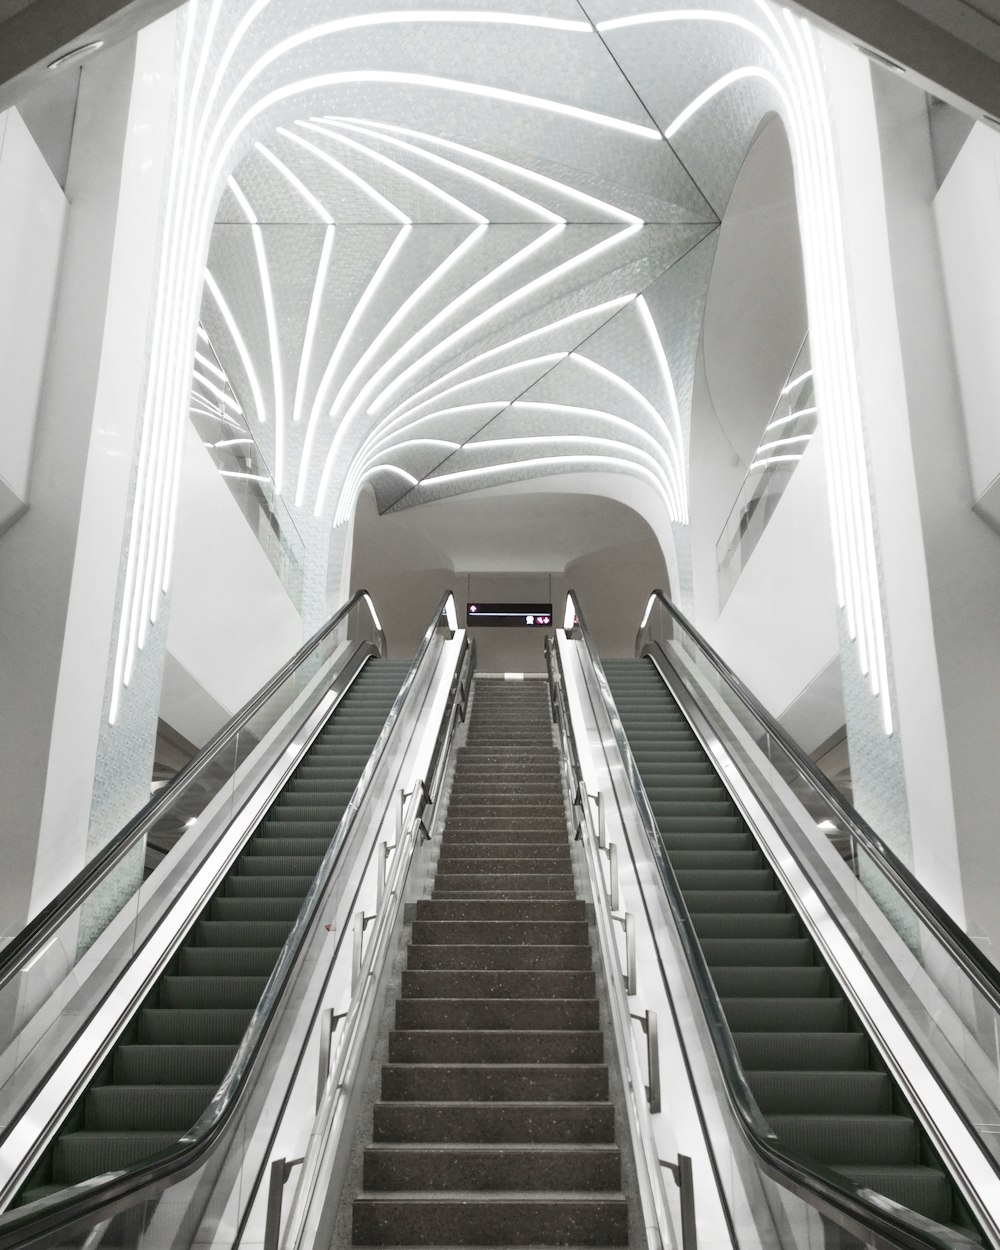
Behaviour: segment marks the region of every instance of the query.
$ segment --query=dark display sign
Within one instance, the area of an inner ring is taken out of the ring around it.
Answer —
[[[552,603],[467,603],[467,626],[519,627],[550,627],[552,623]]]

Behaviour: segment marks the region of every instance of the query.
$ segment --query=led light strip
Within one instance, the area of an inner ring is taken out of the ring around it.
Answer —
[[[331,168],[358,188],[397,222],[404,225],[411,225],[411,219],[362,177],[328,153],[303,137],[283,127],[278,127],[277,132],[299,146]]]
[[[274,488],[277,495],[281,495],[284,454],[284,385],[274,297],[262,231],[252,206],[233,176],[226,182],[250,224],[263,300],[271,363],[274,415],[275,439]]]
[[[454,151],[481,161],[488,166],[522,177],[538,186],[575,200],[582,205],[599,213],[604,213],[625,224],[641,224],[642,219],[616,206],[529,168],[503,159],[492,154],[430,133],[394,124],[371,120],[366,122],[366,126],[393,133],[409,135],[449,151]],[[354,120],[340,116],[334,116],[325,120],[346,123]],[[560,216],[556,220],[566,220]]]
[[[295,122],[299,127],[321,135],[361,153],[374,162],[390,170],[406,180],[411,182],[421,190],[444,203],[447,207],[470,219],[477,224],[485,225],[488,220],[484,216],[420,175],[372,148],[368,145],[316,122],[300,121]]]
[[[324,118],[326,123],[335,127],[372,138],[415,155],[447,171],[468,179],[477,185],[541,216],[543,220],[555,223],[565,222],[565,219],[542,205],[483,175],[465,165],[461,165],[426,149],[376,129],[378,123],[372,122],[361,123],[329,118]],[[407,133],[423,136],[422,132],[412,131]]]

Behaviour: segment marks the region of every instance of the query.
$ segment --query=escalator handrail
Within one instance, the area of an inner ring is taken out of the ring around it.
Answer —
[[[749,1086],[723,1008],[673,868],[663,848],[656,823],[601,662],[575,592],[570,589],[566,599],[574,604],[574,629],[582,639],[631,785],[638,812],[674,921],[679,940],[712,1041],[726,1090],[745,1140],[769,1171],[806,1201],[819,1202],[909,1250],[956,1250],[956,1246],[974,1245],[962,1234],[948,1241],[924,1226],[929,1222],[837,1172],[783,1145],[759,1108]]]
[[[302,945],[315,926],[317,907],[327,888],[360,805],[349,804],[264,989],[233,1062],[205,1112],[189,1131],[179,1136],[177,1144],[111,1175],[110,1179],[94,1178],[24,1208],[10,1208],[0,1214],[0,1247],[38,1244],[38,1238],[71,1227],[106,1210],[113,1214],[127,1198],[137,1197],[140,1191],[153,1191],[190,1172],[209,1154],[219,1140],[246,1089],[250,1072],[269,1032],[286,987],[294,971]],[[445,612],[451,592],[447,592],[440,601],[359,780],[356,793],[365,788],[386,749],[392,731]],[[450,709],[458,687],[453,683],[439,733],[445,733],[450,722]],[[461,668],[469,640],[458,662]]]
[[[365,600],[371,608],[371,599],[367,591],[361,589],[327,621],[274,675],[133,818],[96,853],[76,875],[0,952],[0,990],[14,978],[84,900],[108,875],[167,810],[175,795],[184,787],[231,742],[268,700],[354,608]],[[379,655],[385,653],[385,636],[378,625]]]
[[[660,602],[676,620],[747,708],[792,760],[801,776],[831,808],[872,859],[948,951],[996,1012],[1000,1013],[1000,971],[945,911],[908,868],[778,723],[708,642],[660,590],[654,590],[649,597]]]

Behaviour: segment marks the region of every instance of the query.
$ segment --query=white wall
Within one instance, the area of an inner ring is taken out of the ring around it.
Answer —
[[[67,209],[66,199],[16,108],[0,114],[0,411],[4,436],[0,442],[0,531],[19,515],[28,502],[30,469]]]
[[[934,200],[934,214],[940,246],[968,450],[971,498],[992,523],[1000,529],[1000,134],[979,123],[972,130]]]
[[[190,682],[194,682],[227,717],[237,711],[302,644],[302,620],[193,426],[188,423],[185,436],[167,646],[168,653],[188,678],[185,691],[171,685],[171,666],[166,670],[160,715],[198,746],[207,738],[212,715],[205,716],[210,704],[193,704]]]
[[[823,443],[821,430],[811,440],[768,524],[717,620],[702,625],[707,638],[774,715],[780,715],[839,653],[835,576],[829,530]]]

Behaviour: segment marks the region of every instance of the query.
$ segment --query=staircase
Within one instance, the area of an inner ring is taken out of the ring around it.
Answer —
[[[172,1146],[206,1109],[228,1069],[275,964],[410,666],[378,659],[366,665],[261,823],[104,1064],[94,1082],[75,1106],[18,1197],[20,1205],[109,1171],[121,1169]]]
[[[749,1085],[764,1115],[783,1144],[932,1219],[976,1236],[959,1194],[850,1007],[677,704],[649,660],[604,661],[603,666],[667,852],[721,1000]]]
[[[373,1141],[364,1151],[363,1191],[353,1202],[353,1241],[355,1246],[627,1246],[629,1213],[623,1193],[584,903],[575,897],[558,754],[554,746],[545,682],[476,678],[466,746],[460,749],[431,900],[418,901],[373,1124]]]

